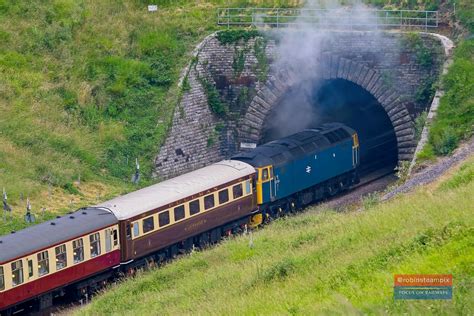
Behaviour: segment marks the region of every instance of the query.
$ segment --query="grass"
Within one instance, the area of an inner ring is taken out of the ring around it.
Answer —
[[[449,69],[448,73],[442,79],[445,91],[445,95],[441,99],[436,118],[431,125],[428,143],[418,157],[424,159],[430,159],[437,155],[448,155],[457,147],[460,141],[470,138],[473,134],[474,126],[474,79],[472,75],[474,72],[474,40],[471,39],[460,42],[455,50],[453,63]]]
[[[474,310],[473,290],[474,258],[474,220],[472,216],[474,201],[474,182],[472,177],[458,176],[472,171],[474,160],[470,159],[459,173],[434,185],[420,188],[413,193],[400,196],[390,202],[369,204],[363,212],[342,213],[317,207],[299,216],[281,219],[250,235],[233,238],[207,251],[193,253],[161,268],[141,273],[136,277],[115,286],[93,300],[91,304],[76,312],[80,315],[115,314],[125,315],[168,314],[351,314],[472,314]],[[454,274],[454,299],[450,301],[393,301],[393,275],[401,273],[443,273]]]
[[[215,10],[218,6],[233,5],[289,6],[291,1],[198,1],[155,1],[159,8],[158,12],[150,13],[146,11],[147,1],[102,1],[82,0],[26,1],[0,0],[0,192],[5,186],[17,225],[0,220],[0,234],[26,226],[19,221],[26,208],[26,197],[30,198],[34,212],[38,214],[43,207],[53,213],[60,213],[135,189],[130,180],[135,168],[135,158],[139,158],[142,175],[141,187],[152,183],[151,174],[154,157],[164,140],[181,92],[177,85],[179,74],[189,59],[190,53],[201,40],[216,29]],[[99,185],[101,190],[92,192]]]

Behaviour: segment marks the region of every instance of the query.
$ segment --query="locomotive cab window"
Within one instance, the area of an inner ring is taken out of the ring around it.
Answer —
[[[159,221],[159,226],[162,227],[168,225],[170,222],[169,211],[165,211],[165,212],[160,213],[158,217]]]
[[[98,256],[101,254],[100,241],[100,234],[98,233],[96,233],[89,236],[90,242],[90,250],[91,258],[93,258]]]
[[[66,245],[63,244],[55,248],[56,258],[56,270],[60,270],[66,267],[67,267],[67,260]]]
[[[142,229],[143,229],[143,233],[147,233],[153,230],[154,230],[154,217],[152,216],[149,217],[143,220]]]
[[[5,288],[4,276],[4,272],[3,267],[0,266],[0,291],[3,291]]]
[[[212,193],[211,195],[205,196],[204,199],[204,204],[205,210],[207,210],[214,207],[215,205],[214,195]]]
[[[175,208],[174,209],[174,220],[177,221],[178,221],[184,218],[185,216],[185,212],[184,205],[182,205]]]
[[[229,202],[229,196],[228,189],[224,189],[224,190],[219,191],[218,195],[219,197],[219,203],[222,204],[227,202],[228,200]]]
[[[200,207],[199,200],[194,200],[189,203],[190,215],[192,215],[196,214],[200,212]]]
[[[273,176],[273,171],[271,166],[267,167],[260,169],[259,174],[260,181],[263,182],[269,181]]]
[[[81,262],[84,260],[84,253],[83,244],[83,240],[82,238],[74,241],[73,240],[72,246],[73,244],[73,258],[74,264]]]
[[[48,251],[44,251],[37,254],[38,268],[38,275],[41,276],[45,275],[49,273],[49,256]]]
[[[233,198],[235,199],[240,198],[243,194],[242,184],[236,184],[238,185],[234,185],[232,189],[233,193]]]
[[[11,264],[12,276],[12,285],[15,286],[22,284],[24,282],[23,265],[22,260],[17,260],[19,261],[16,261]]]

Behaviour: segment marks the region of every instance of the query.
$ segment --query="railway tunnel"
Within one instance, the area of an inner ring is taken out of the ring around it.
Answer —
[[[382,106],[372,94],[353,82],[343,79],[316,80],[295,86],[288,90],[266,116],[262,129],[260,143],[265,143],[297,132],[307,128],[312,128],[327,122],[341,122],[355,129],[359,133],[361,162],[359,175],[364,176],[379,170],[392,170],[396,167],[398,160],[398,154],[396,134],[387,113]]]
[[[276,62],[278,43],[270,34],[264,42],[265,59],[261,50],[256,50],[257,39],[222,44],[217,36],[211,35],[200,44],[195,63],[190,65],[186,73],[190,89],[185,90],[175,111],[170,131],[155,160],[155,176],[164,179],[190,171],[231,156],[237,152],[286,135],[330,121],[342,122],[358,131],[361,145],[361,171],[377,168],[393,169],[399,161],[411,161],[416,147],[414,118],[429,107],[429,102],[418,103],[417,95],[426,88],[431,79],[438,77],[445,56],[440,39],[428,34],[420,34],[419,39],[425,48],[432,53],[432,66],[427,67],[420,64],[416,47],[410,45],[404,34],[394,33],[376,34],[372,32],[335,32],[329,34],[317,48],[315,54],[308,57],[314,65],[303,74],[292,63]],[[229,107],[227,115],[215,114],[208,96],[213,96],[212,103]]]

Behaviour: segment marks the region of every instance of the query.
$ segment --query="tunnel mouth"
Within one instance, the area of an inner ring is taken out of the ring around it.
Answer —
[[[384,108],[373,95],[360,86],[344,79],[334,79],[330,80],[318,80],[308,81],[294,86],[285,93],[277,104],[272,107],[264,122],[260,142],[261,144],[284,137],[308,128],[313,128],[325,123],[334,122],[341,122],[357,131],[360,143],[360,164],[359,171],[362,177],[381,169],[388,170],[393,170],[398,162],[398,152],[396,135],[389,117]]]

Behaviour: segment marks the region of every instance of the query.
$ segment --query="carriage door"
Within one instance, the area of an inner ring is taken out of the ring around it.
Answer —
[[[270,166],[267,168],[268,170],[270,185],[270,197],[271,201],[274,201],[276,199],[277,193],[277,182],[274,176],[273,172],[273,168],[274,167]]]

